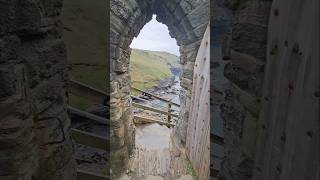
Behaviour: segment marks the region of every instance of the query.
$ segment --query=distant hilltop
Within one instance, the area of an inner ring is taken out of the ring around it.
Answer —
[[[134,84],[132,85],[142,89],[147,89],[157,85],[159,81],[174,75],[179,71],[180,67],[179,61],[179,57],[173,54],[166,52],[135,49],[132,49],[130,60],[130,68],[131,82]]]

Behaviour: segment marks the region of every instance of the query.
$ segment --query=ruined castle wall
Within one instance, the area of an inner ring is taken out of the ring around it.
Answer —
[[[261,98],[266,58],[267,44],[268,18],[271,5],[271,1],[262,1],[254,0],[238,1],[226,0],[223,7],[232,11],[232,21],[230,25],[230,33],[224,38],[222,50],[222,56],[225,61],[224,72],[224,77],[228,79],[229,83],[226,83],[222,90],[224,98],[220,101],[219,109],[216,111],[223,120],[223,132],[225,141],[224,148],[224,158],[221,164],[221,170],[219,176],[225,179],[251,179],[256,147],[256,139],[258,131],[257,124],[259,116]]]
[[[75,164],[72,158],[73,150],[69,134],[70,121],[67,116],[66,109],[66,98],[65,83],[67,79],[66,67],[66,52],[62,37],[62,26],[60,15],[62,4],[62,0],[42,0],[38,1],[24,0],[10,0],[12,1],[0,0],[0,7],[0,118],[0,142],[1,146],[0,153],[0,179],[41,179],[70,180],[75,179]]]
[[[190,103],[192,84],[193,68],[199,46],[209,20],[209,1],[205,0],[155,0],[151,1],[135,0],[111,0],[110,24],[111,28],[110,35],[110,66],[111,94],[110,107],[112,123],[111,134],[111,145],[112,149],[111,160],[117,163],[112,163],[115,169],[123,168],[126,161],[133,148],[134,142],[134,131],[132,119],[130,89],[129,61],[131,49],[129,47],[134,37],[138,35],[143,26],[150,20],[153,14],[157,14],[157,20],[167,25],[171,36],[176,38],[177,42],[180,47],[181,57],[180,59],[183,66],[183,72],[181,80],[181,84],[184,89],[184,93],[181,97],[182,109],[177,127],[175,130],[175,134],[181,142],[185,142],[188,116],[188,108]]]

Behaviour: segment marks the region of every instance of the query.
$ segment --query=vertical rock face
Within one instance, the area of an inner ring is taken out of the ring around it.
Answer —
[[[111,138],[111,146],[113,149],[111,155],[111,160],[117,163],[112,163],[113,173],[118,174],[117,170],[123,168],[128,157],[132,150],[134,143],[134,130],[132,121],[130,89],[129,63],[130,51],[129,45],[134,37],[138,35],[143,26],[150,20],[153,14],[157,14],[157,20],[167,25],[170,31],[170,35],[176,39],[180,47],[181,57],[181,62],[183,65],[183,71],[181,83],[184,89],[184,93],[181,97],[182,101],[182,110],[180,115],[180,119],[176,128],[175,133],[183,143],[186,138],[186,130],[188,109],[190,102],[192,83],[193,68],[198,49],[203,35],[209,20],[209,1],[175,0],[170,1],[164,0],[145,1],[141,0],[133,0],[129,1],[123,0],[111,0],[110,25],[111,25],[110,36],[110,59],[111,65],[110,69],[111,75],[111,115],[112,119]]]
[[[73,151],[71,141],[68,135],[70,122],[65,109],[66,105],[65,83],[66,79],[66,53],[62,37],[62,25],[60,19],[60,14],[62,3],[60,0],[42,1],[35,1],[27,0],[23,1],[17,0],[9,1],[1,0],[0,3],[0,142],[1,146],[0,153],[0,179],[43,179],[70,180],[75,179],[75,166],[72,156]]]
[[[221,137],[225,137],[223,129],[224,120],[221,111],[222,113],[224,105],[226,102],[227,94],[230,90],[230,82],[224,75],[224,71],[225,67],[228,62],[224,60],[222,55],[224,39],[226,38],[229,33],[231,29],[231,16],[232,18],[231,10],[225,7],[224,0],[211,0],[211,17],[210,21],[211,29],[211,54],[210,58],[211,64],[210,80],[211,78],[210,85],[210,133]],[[223,147],[217,144],[211,143],[210,146],[210,167],[219,171],[221,166],[221,161],[224,157]]]
[[[267,27],[271,1],[258,1],[254,0],[238,1],[226,0],[221,11],[228,11],[223,8],[228,8],[233,12],[232,23],[226,26],[230,28],[231,33],[225,36],[222,49],[222,56],[225,60],[224,73],[224,78],[219,78],[219,82],[226,78],[230,81],[220,84],[213,84],[213,88],[222,88],[221,92],[224,97],[222,100],[217,94],[213,96],[220,104],[218,109],[213,111],[213,117],[222,117],[224,124],[224,133],[225,143],[224,147],[225,151],[225,157],[221,165],[220,177],[224,179],[251,179],[256,147],[257,127],[257,123],[259,115],[264,73],[264,66],[266,59],[267,33]]]

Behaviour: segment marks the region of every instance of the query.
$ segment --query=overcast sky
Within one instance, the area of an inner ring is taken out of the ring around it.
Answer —
[[[170,37],[168,28],[165,24],[160,23],[156,20],[156,16],[154,15],[151,21],[146,24],[141,31],[137,38],[134,38],[134,39],[130,47],[133,48],[146,50],[163,51],[167,52],[180,56],[179,49],[175,39]]]

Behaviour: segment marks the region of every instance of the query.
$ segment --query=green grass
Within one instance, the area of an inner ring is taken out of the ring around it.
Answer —
[[[190,174],[194,179],[195,180],[199,180],[199,179],[195,170],[194,170],[192,165],[190,161],[188,161],[187,171],[189,175]]]
[[[178,64],[178,57],[169,53],[153,51],[140,50],[136,49],[132,49],[130,60],[130,70],[131,82],[133,86],[143,90],[150,88],[157,85],[159,81],[165,78],[173,75],[170,70],[170,67],[176,67]]]

